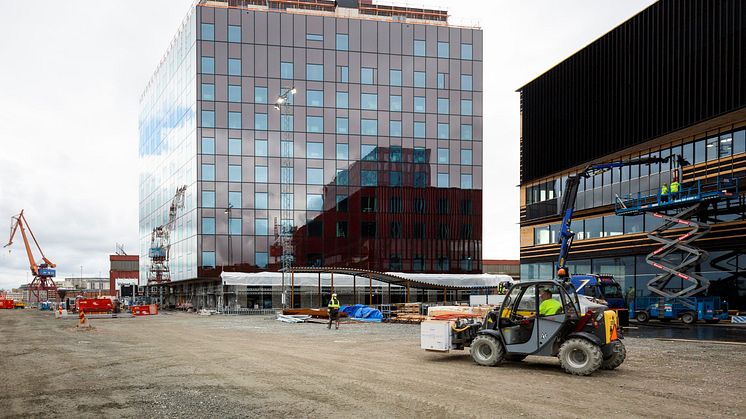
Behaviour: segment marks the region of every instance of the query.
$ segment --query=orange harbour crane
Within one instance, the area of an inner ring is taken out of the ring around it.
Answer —
[[[57,265],[48,259],[45,255],[39,244],[24,215],[23,208],[20,213],[11,217],[10,236],[8,243],[3,248],[11,246],[16,231],[20,230],[24,243],[31,271],[33,275],[33,279],[29,285],[29,289],[39,302],[40,300],[40,291],[53,291],[56,296],[57,287],[53,279],[56,274],[55,269]],[[41,256],[42,263],[37,263],[34,257],[31,246],[27,237],[26,230],[28,231]]]

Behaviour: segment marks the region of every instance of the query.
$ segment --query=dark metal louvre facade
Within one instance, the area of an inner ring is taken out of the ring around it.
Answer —
[[[647,141],[668,133],[746,106],[746,82],[743,71],[746,67],[746,0],[663,0],[656,3],[520,89],[522,110],[521,182],[528,182]]]

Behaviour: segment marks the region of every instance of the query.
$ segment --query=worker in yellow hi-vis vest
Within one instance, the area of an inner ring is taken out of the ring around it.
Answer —
[[[680,191],[680,183],[676,180],[671,183],[670,187],[671,197],[672,200],[678,199],[678,195]]]
[[[662,187],[661,185],[661,189],[660,198],[661,202],[665,202],[669,200],[668,199],[669,188],[667,183],[663,183]]]
[[[328,304],[328,312],[329,320],[328,329],[331,329],[332,323],[335,320],[335,328],[339,330],[339,311],[340,305],[336,293],[333,293],[330,300]]]

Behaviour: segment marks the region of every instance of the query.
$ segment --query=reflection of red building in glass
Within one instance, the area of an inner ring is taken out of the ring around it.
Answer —
[[[481,225],[482,191],[477,189],[441,188],[433,187],[429,150],[378,147],[360,161],[353,163],[347,171],[340,171],[335,180],[324,188],[323,211],[296,230],[293,241],[296,266],[335,266],[356,267],[384,271],[447,272],[481,272]]]

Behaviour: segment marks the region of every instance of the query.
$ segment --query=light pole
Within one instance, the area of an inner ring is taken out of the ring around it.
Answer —
[[[286,167],[293,167],[293,161],[291,156],[282,149],[285,135],[292,139],[292,126],[287,133],[284,129],[286,116],[291,114],[290,109],[292,102],[292,97],[297,91],[295,87],[291,87],[283,90],[275,101],[274,108],[279,111],[281,116],[280,123],[281,157],[281,207],[279,237],[282,250],[281,262],[282,266],[281,270],[282,274],[282,304],[285,308],[286,297],[285,282],[285,273],[292,265],[292,259],[291,238],[292,226],[284,226],[285,220],[294,219],[293,214],[293,210],[282,201],[285,195],[293,192],[292,183],[293,179],[289,179],[289,172],[282,169]]]

